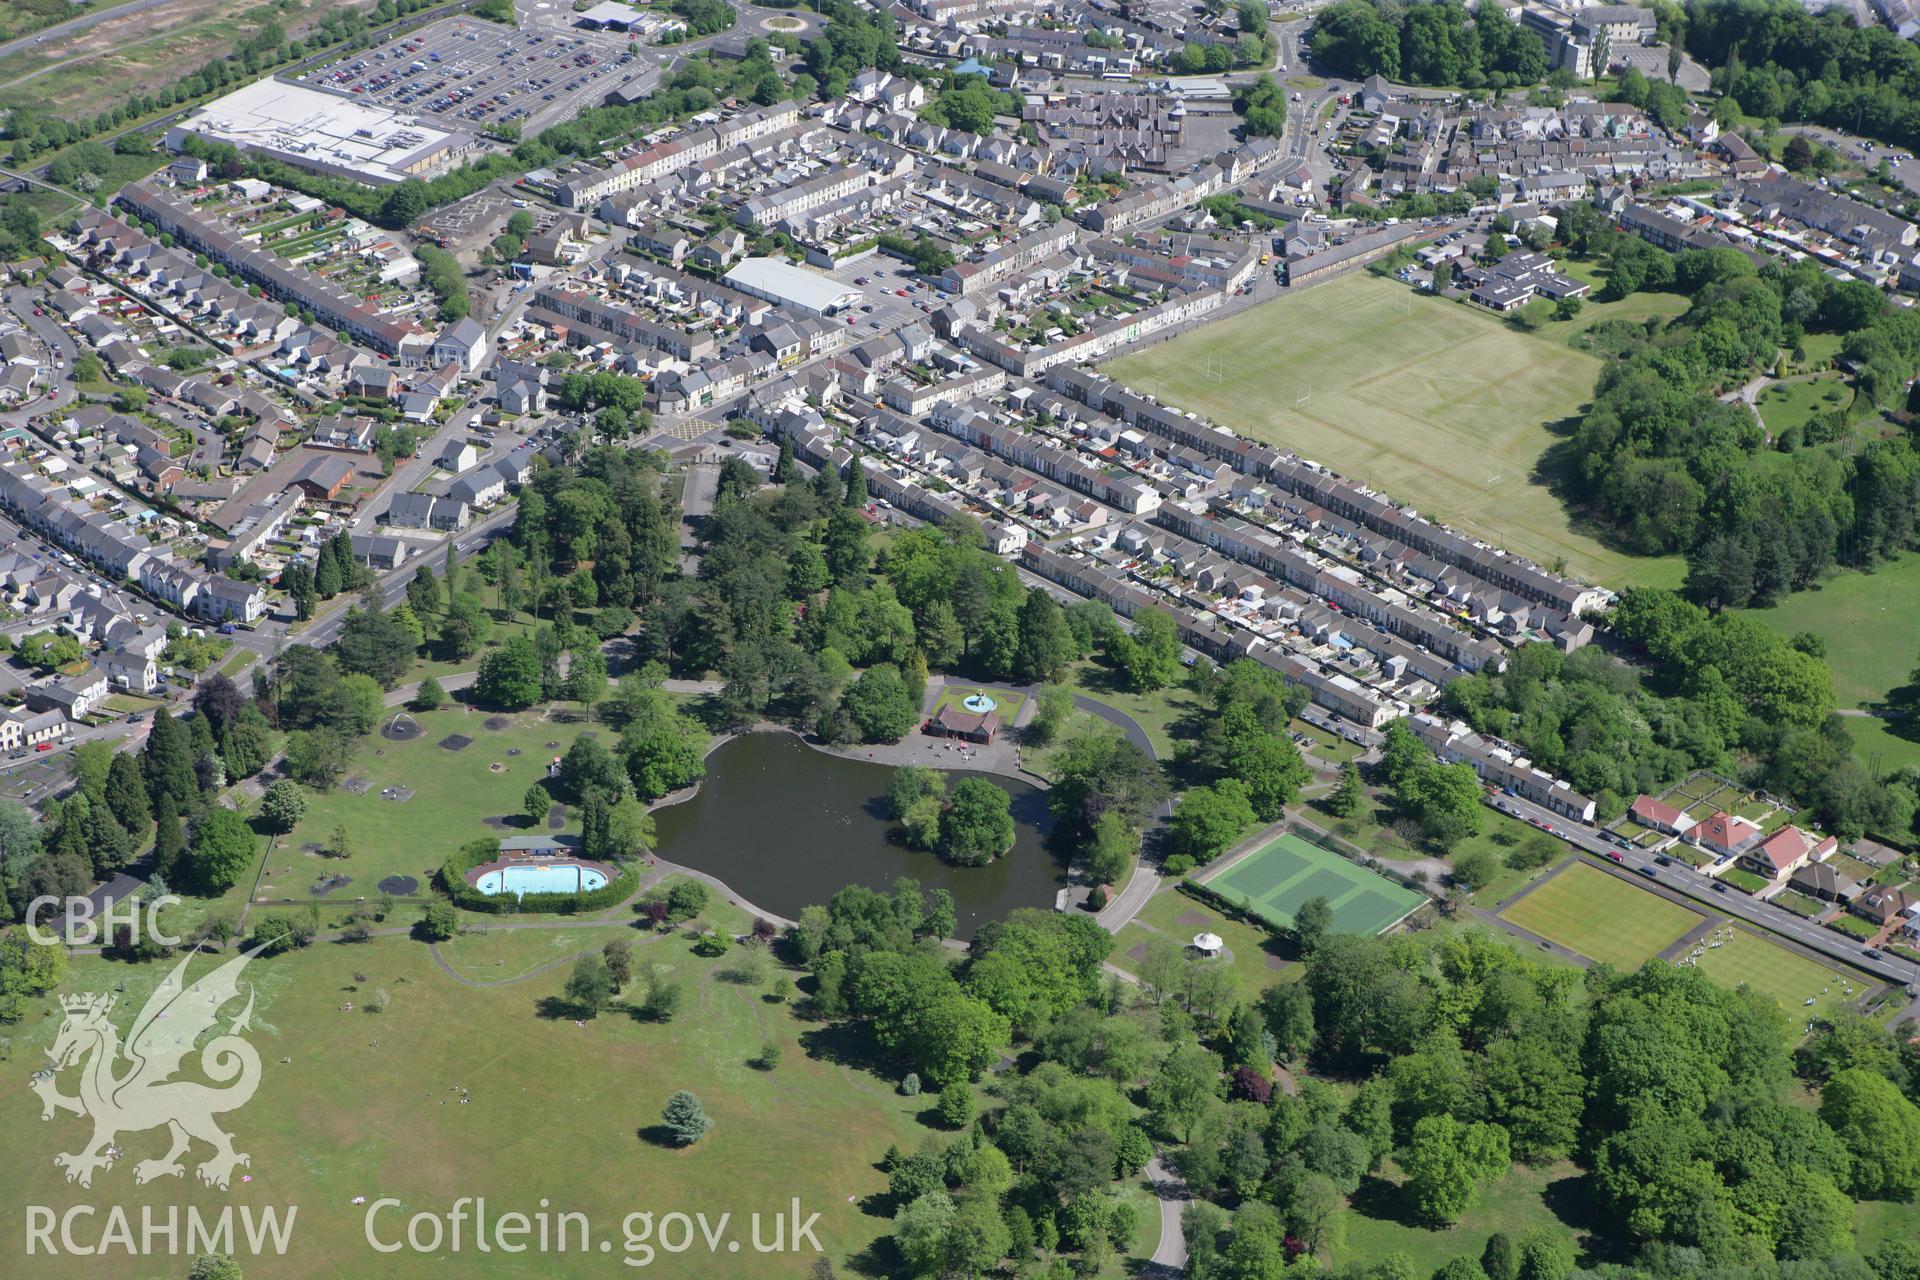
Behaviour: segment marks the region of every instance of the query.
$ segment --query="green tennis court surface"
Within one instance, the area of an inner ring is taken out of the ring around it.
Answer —
[[[1332,929],[1337,932],[1376,934],[1397,923],[1425,901],[1423,895],[1403,887],[1292,834],[1284,834],[1204,883],[1230,901],[1246,900],[1254,911],[1281,928],[1290,927],[1297,907],[1315,897],[1324,897],[1333,909]]]

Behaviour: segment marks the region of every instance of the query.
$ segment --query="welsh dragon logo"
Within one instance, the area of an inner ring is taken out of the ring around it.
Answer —
[[[110,1168],[121,1153],[115,1142],[122,1134],[167,1126],[172,1144],[165,1156],[136,1163],[135,1183],[184,1174],[181,1158],[196,1139],[213,1147],[213,1155],[195,1169],[202,1182],[225,1190],[236,1167],[251,1164],[213,1117],[242,1107],[255,1093],[261,1077],[259,1055],[239,1033],[249,1029],[254,1003],[251,987],[241,1012],[198,1051],[201,1073],[221,1087],[174,1078],[202,1035],[216,1027],[222,1007],[240,997],[239,973],[257,952],[251,950],[186,986],[184,958],[147,999],[122,1045],[109,1018],[116,997],[92,993],[62,998],[65,1019],[48,1053],[52,1066],[33,1075],[32,1086],[43,1102],[43,1121],[64,1110],[93,1120],[93,1139],[79,1152],[54,1156],[69,1181],[88,1188],[96,1171]],[[58,1073],[79,1065],[79,1096],[69,1097],[58,1092]]]

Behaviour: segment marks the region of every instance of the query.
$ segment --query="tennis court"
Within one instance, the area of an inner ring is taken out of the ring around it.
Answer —
[[[1291,833],[1282,835],[1204,882],[1208,888],[1231,901],[1245,900],[1255,912],[1281,928],[1290,927],[1297,907],[1316,897],[1325,897],[1333,911],[1333,932],[1376,934],[1394,925],[1426,901],[1424,895],[1402,887]]]

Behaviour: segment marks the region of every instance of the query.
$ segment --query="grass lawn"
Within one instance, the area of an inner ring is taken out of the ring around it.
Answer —
[[[1847,717],[1842,721],[1855,744],[1855,754],[1878,775],[1885,775],[1906,767],[1920,767],[1920,741],[1903,735],[1902,731],[1920,735],[1920,720],[1909,721],[1911,728],[1903,725],[1896,729],[1896,723],[1880,717]]]
[[[1738,868],[1731,868],[1721,873],[1720,880],[1751,895],[1767,889],[1771,882],[1757,875]]]
[[[1364,753],[1364,749],[1358,745],[1297,718],[1288,725],[1289,732],[1299,734],[1309,739],[1313,745],[1304,749],[1317,758],[1337,764],[1343,764],[1356,760]]]
[[[132,1163],[164,1152],[164,1131],[124,1132],[125,1157],[84,1191],[67,1183],[51,1157],[83,1145],[88,1126],[70,1115],[44,1125],[24,1068],[0,1078],[0,1114],[21,1140],[0,1172],[0,1194],[10,1204],[113,1203],[139,1221],[140,1206],[196,1206],[205,1214],[228,1204],[300,1207],[288,1254],[243,1257],[251,1280],[357,1275],[406,1278],[449,1274],[447,1254],[372,1253],[354,1197],[401,1199],[397,1222],[422,1209],[444,1214],[458,1196],[486,1196],[491,1214],[538,1211],[541,1200],[588,1215],[593,1237],[612,1240],[614,1253],[545,1253],[532,1271],[526,1257],[464,1250],[454,1269],[462,1276],[604,1277],[621,1256],[621,1219],[632,1210],[730,1212],[742,1239],[750,1213],[784,1211],[798,1194],[830,1259],[841,1272],[891,1226],[865,1204],[887,1184],[876,1163],[890,1143],[912,1151],[928,1134],[915,1118],[929,1099],[911,1099],[841,1055],[852,1048],[764,998],[766,989],[724,980],[735,959],[695,957],[684,934],[633,933],[636,967],[663,965],[686,995],[682,1013],[667,1025],[639,1021],[617,1007],[586,1023],[542,1015],[542,1002],[562,992],[565,965],[513,986],[461,986],[438,969],[425,945],[405,939],[325,946],[252,964],[244,975],[257,993],[250,1039],[264,1065],[253,1101],[222,1119],[252,1163],[227,1191],[204,1188],[191,1175],[135,1186]],[[123,989],[113,1019],[121,1027],[168,969],[76,958],[61,993]],[[649,1136],[668,1095],[692,1087],[716,1124],[697,1147],[670,1151]],[[796,1256],[725,1253],[671,1258],[674,1275],[791,1277]],[[43,1001],[11,1034],[15,1065],[39,1061],[58,1027]],[[99,1259],[36,1259],[36,1275],[70,1278],[103,1275]],[[779,1067],[766,1073],[746,1065],[768,1041],[784,1050]],[[112,1275],[177,1276],[180,1265],[135,1270],[112,1263]],[[385,1013],[363,1011],[376,990],[391,997]]]
[[[1583,532],[1536,473],[1555,437],[1548,425],[1569,420],[1591,395],[1600,364],[1560,343],[1531,340],[1489,314],[1417,294],[1394,282],[1358,274],[1267,304],[1109,364],[1103,371],[1182,409],[1197,411],[1253,438],[1287,447],[1418,507],[1426,516],[1458,525],[1545,563],[1564,557],[1573,572],[1617,587],[1674,577],[1673,565],[1611,551]]]
[[[1877,985],[1864,977],[1802,956],[1745,929],[1727,924],[1702,940],[1703,946],[1694,964],[1715,982],[1732,988],[1745,982],[1751,989],[1774,999],[1791,1018],[1831,1015]]]
[[[1127,690],[1114,672],[1096,662],[1081,662],[1072,668],[1065,684],[1073,691],[1122,711],[1139,723],[1161,759],[1171,759],[1173,752],[1174,726],[1184,718],[1204,714],[1207,708],[1196,696],[1181,686],[1142,694]]]
[[[1849,914],[1842,914],[1827,922],[1825,928],[1862,940],[1872,937],[1879,930],[1871,922]]]
[[[1920,1247],[1920,1214],[1915,1213],[1911,1204],[1886,1201],[1860,1201],[1855,1204],[1854,1225],[1857,1249],[1863,1254],[1870,1255],[1889,1242],[1900,1240]]]
[[[1126,955],[1127,950],[1144,943],[1153,931],[1183,947],[1200,931],[1219,934],[1232,954],[1231,966],[1248,998],[1286,976],[1299,977],[1299,965],[1287,962],[1282,969],[1280,943],[1264,930],[1228,917],[1167,885],[1154,895],[1132,923],[1122,929],[1110,958],[1131,971],[1137,966],[1137,958]]]
[[[1570,865],[1500,914],[1507,921],[1589,958],[1625,970],[1635,970],[1701,922],[1699,914],[1582,862]]]
[[[546,761],[568,748],[583,726],[542,721],[536,711],[506,716],[511,727],[495,732],[482,727],[493,715],[452,707],[416,717],[425,732],[410,741],[389,741],[378,731],[363,740],[341,786],[312,796],[304,820],[270,853],[262,897],[308,900],[308,887],[321,875],[348,875],[353,884],[333,891],[331,898],[375,897],[377,881],[392,874],[412,875],[425,888],[429,874],[459,845],[482,836],[515,834],[485,825],[483,818],[518,814],[528,787],[545,776]],[[340,861],[301,851],[304,844],[329,845],[336,825],[344,827],[354,854]],[[386,799],[380,793],[393,785],[412,789],[414,796],[404,802]],[[472,744],[456,752],[437,745],[452,734],[471,738]],[[608,746],[615,740],[612,731],[602,725],[593,729]],[[364,778],[367,788],[358,794],[343,783]]]
[[[1616,301],[1596,302],[1589,298],[1577,316],[1567,321],[1552,320],[1542,325],[1532,336],[1571,345],[1574,350],[1585,351],[1589,349],[1588,335],[1594,327],[1610,319],[1639,324],[1650,318],[1670,319],[1686,311],[1691,302],[1683,295],[1673,293],[1641,292]],[[1570,264],[1569,274],[1588,281],[1597,291],[1604,282],[1604,271],[1582,269],[1585,264]]]
[[[120,692],[108,696],[101,704],[106,710],[120,714],[137,714],[146,712],[164,704],[164,700],[124,692]]]
[[[1404,1193],[1398,1168],[1389,1160],[1380,1174],[1367,1178],[1351,1200],[1355,1211],[1346,1216],[1346,1244],[1333,1259],[1341,1267],[1374,1263],[1393,1251],[1403,1252],[1418,1260],[1423,1270],[1462,1255],[1478,1259],[1489,1237],[1499,1230],[1517,1238],[1528,1231],[1545,1228],[1561,1234],[1570,1230],[1549,1204],[1559,1196],[1577,1202],[1586,1195],[1581,1171],[1568,1161],[1537,1168],[1517,1164],[1507,1176],[1481,1188],[1457,1225],[1440,1231],[1423,1224]]]
[[[1773,607],[1751,612],[1786,636],[1805,631],[1820,636],[1827,644],[1827,664],[1833,669],[1836,695],[1842,708],[1875,706],[1892,691],[1906,685],[1914,665],[1913,620],[1920,615],[1920,555],[1908,554],[1868,572],[1848,572],[1836,574],[1818,587],[1795,594]]]
[[[1831,908],[1831,904],[1801,893],[1785,889],[1768,900],[1773,904],[1802,917],[1811,918],[1825,914]]]
[[[457,974],[481,983],[492,984],[518,980],[548,964],[568,960],[621,936],[634,941],[630,918],[604,924],[552,929],[505,929],[476,921],[468,932],[438,946],[442,957]],[[718,912],[712,907],[704,914],[715,924]],[[719,909],[739,914],[737,910],[718,902]]]
[[[1802,381],[1772,384],[1760,393],[1757,404],[1760,416],[1769,433],[1777,437],[1793,427],[1803,427],[1815,417],[1847,408],[1853,400],[1853,394],[1839,374],[1832,374]]]

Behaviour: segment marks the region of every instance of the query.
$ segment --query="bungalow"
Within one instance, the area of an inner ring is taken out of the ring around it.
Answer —
[[[1811,863],[1821,863],[1837,849],[1837,840],[1830,835],[1819,839],[1790,824],[1744,853],[1739,860],[1742,866],[1770,880],[1778,880]]]
[[[1915,900],[1904,889],[1888,886],[1875,886],[1863,893],[1848,906],[1850,911],[1876,925],[1884,926],[1898,922],[1914,904]]]
[[[1721,811],[1694,827],[1688,837],[1689,841],[1723,859],[1744,852],[1758,840],[1761,834],[1760,829],[1744,818]]]
[[[1697,824],[1680,809],[1643,794],[1635,800],[1629,811],[1631,818],[1642,826],[1673,836],[1683,836]]]
[[[939,712],[925,724],[924,732],[931,736],[942,736],[961,739],[982,745],[990,744],[999,727],[996,710],[989,710],[983,713],[973,713],[950,704],[941,708]]]
[[[311,499],[318,501],[333,501],[351,479],[355,469],[353,463],[343,458],[325,457],[314,457],[308,459],[291,478],[285,487],[298,487]]]
[[[1860,885],[1845,876],[1829,863],[1809,863],[1794,871],[1787,884],[1790,889],[1810,897],[1844,906],[1850,904],[1860,891]]]

